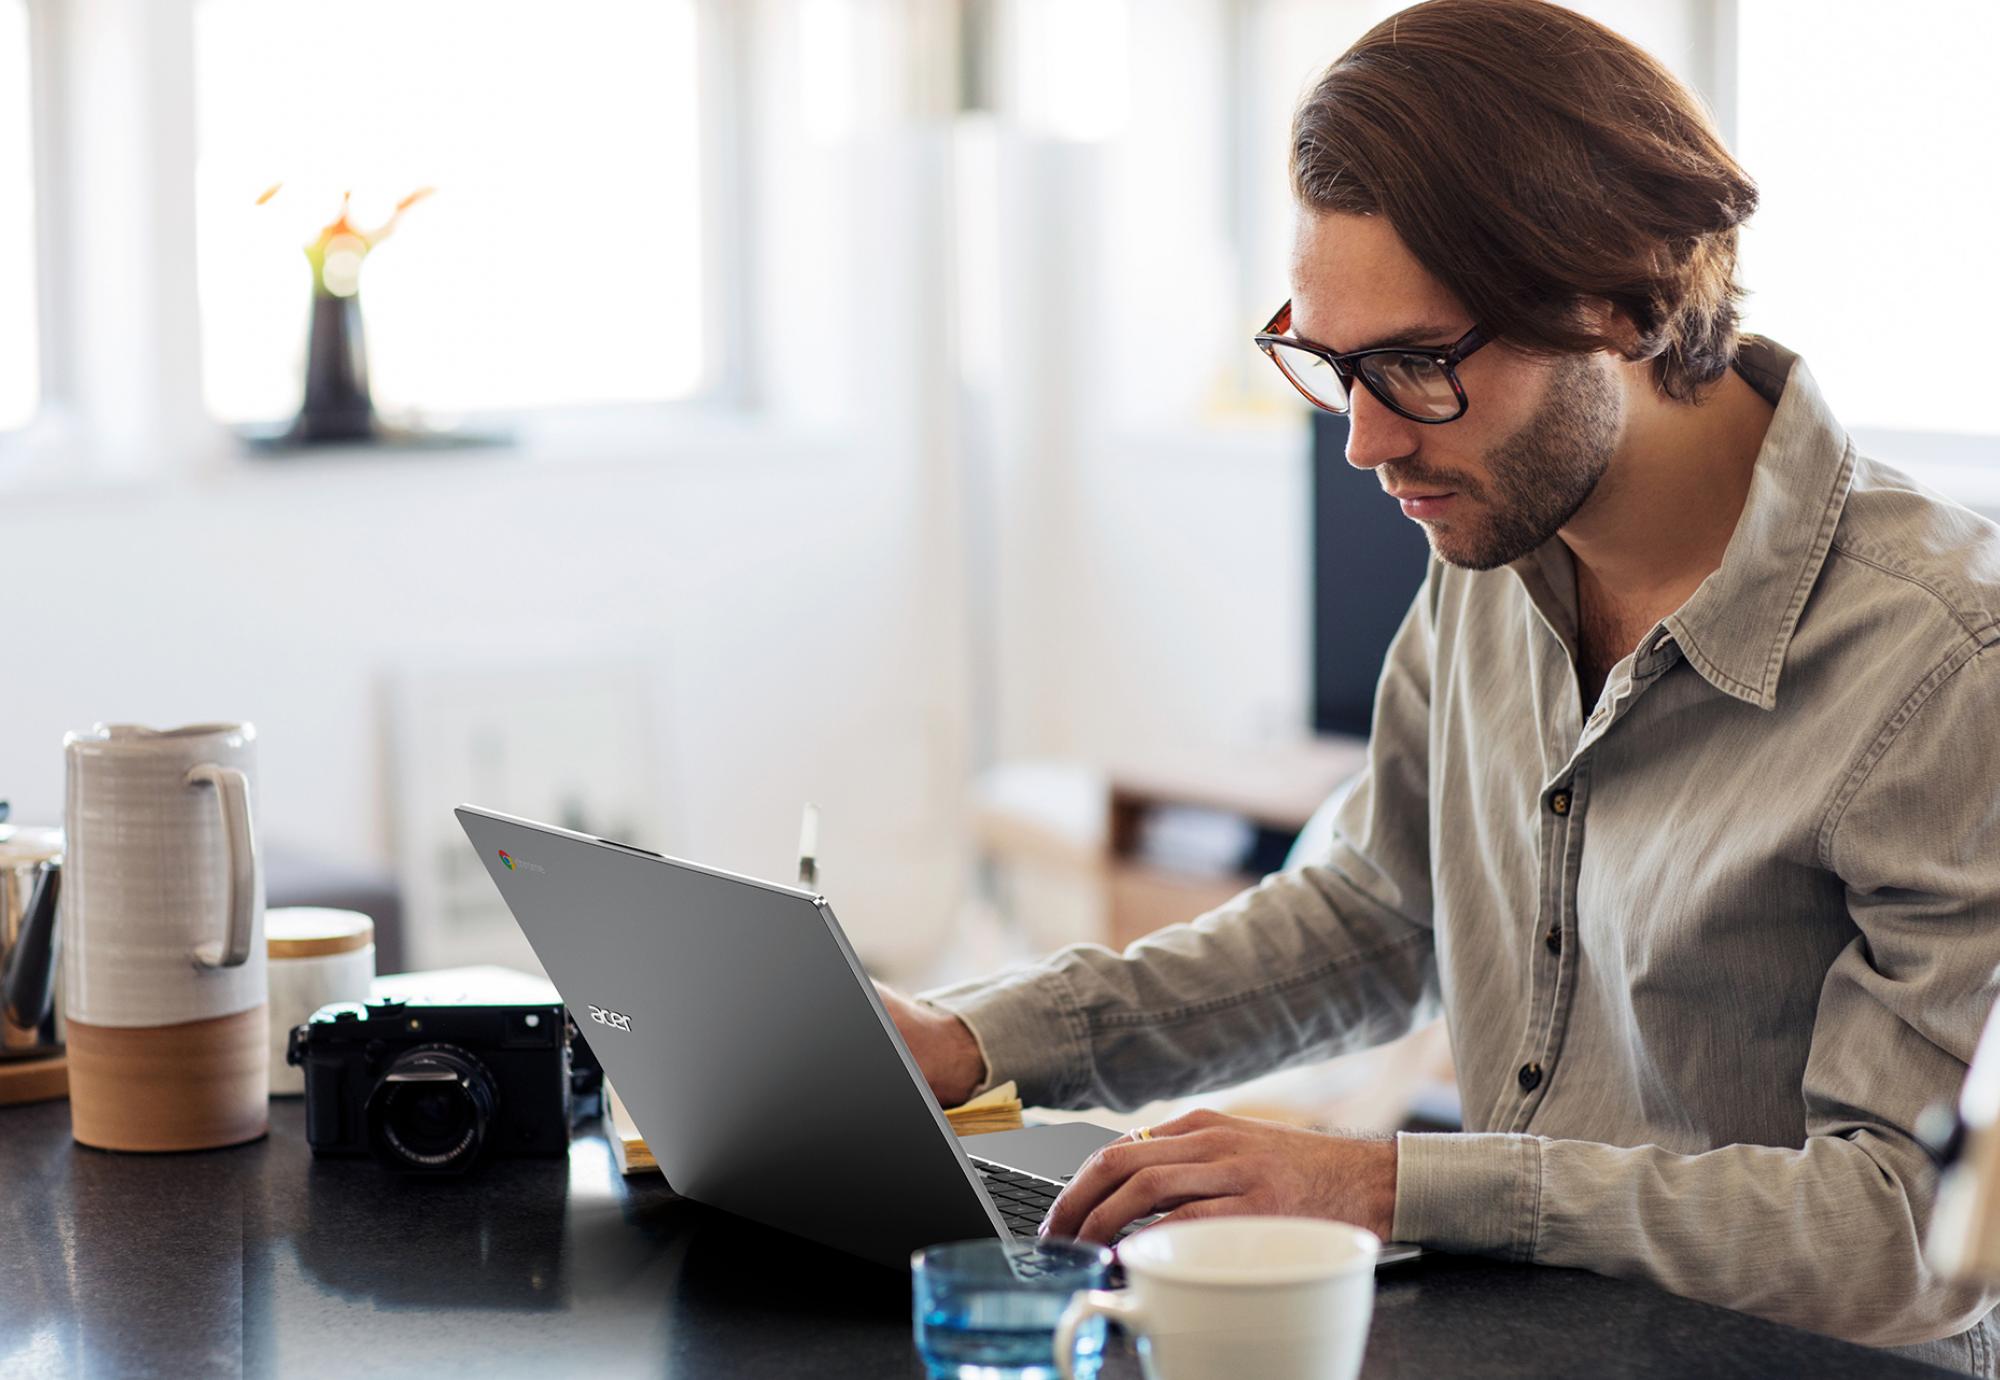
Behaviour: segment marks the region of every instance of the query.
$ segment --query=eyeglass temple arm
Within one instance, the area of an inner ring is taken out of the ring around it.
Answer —
[[[1455,366],[1491,340],[1476,323],[1452,348],[1446,358],[1447,366]]]

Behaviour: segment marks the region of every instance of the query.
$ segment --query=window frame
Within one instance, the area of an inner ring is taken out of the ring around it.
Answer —
[[[194,189],[197,148],[194,35],[198,0],[24,0],[29,21],[38,367],[37,410],[29,426],[0,434],[0,486],[55,481],[58,485],[230,469],[256,464],[229,426],[208,414],[203,392]],[[497,454],[593,459],[659,453],[662,438],[736,436],[756,426],[744,331],[752,316],[756,251],[750,207],[755,172],[745,163],[755,111],[752,6],[694,0],[698,71],[697,176],[702,203],[699,238],[704,284],[701,378],[690,396],[670,401],[553,406],[486,413],[524,438]],[[373,455],[417,454],[390,445],[352,448]]]
[[[37,409],[26,426],[0,433],[0,489],[240,469],[258,464],[204,407],[199,350],[186,344],[200,326],[195,274],[193,25],[199,0],[23,0],[29,27],[36,291]],[[758,223],[760,134],[769,93],[760,82],[759,42],[767,4],[695,0],[700,87],[698,140],[704,292],[702,380],[693,396],[669,403],[591,404],[508,413],[523,440],[499,453],[523,459],[635,460],[715,439],[732,446],[762,428],[786,430],[765,417],[748,344],[749,326],[768,315],[764,230]],[[1222,117],[1230,123],[1223,191],[1239,192],[1226,228],[1248,312],[1262,299],[1252,250],[1269,209],[1247,205],[1249,159],[1260,158],[1245,95],[1252,80],[1247,27],[1266,0],[1207,0],[1225,27]],[[1994,496],[1981,506],[2000,512],[2000,480],[1973,482],[1976,455],[1993,452],[1992,433],[1863,432],[1875,454],[1957,494]],[[1740,0],[1682,0],[1708,40],[1702,86],[1728,139],[1735,135]],[[1276,419],[1241,391],[1200,424],[1219,435],[1268,429]],[[1246,343],[1234,365],[1247,380],[1258,363]],[[391,446],[372,454],[407,456]]]

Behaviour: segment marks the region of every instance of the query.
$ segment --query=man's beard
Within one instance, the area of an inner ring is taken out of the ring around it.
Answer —
[[[1435,554],[1448,564],[1481,572],[1504,566],[1535,550],[1566,526],[1590,496],[1608,467],[1620,424],[1616,383],[1590,356],[1568,356],[1553,370],[1541,405],[1530,421],[1488,453],[1486,482],[1444,473],[1429,475],[1390,463],[1383,467],[1385,484],[1396,489],[1455,491],[1462,500],[1471,500],[1485,516],[1422,524]]]

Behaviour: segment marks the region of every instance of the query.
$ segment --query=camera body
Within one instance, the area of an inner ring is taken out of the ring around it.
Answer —
[[[308,1142],[316,1156],[375,1156],[394,1168],[421,1173],[463,1172],[488,1156],[562,1156],[568,1149],[572,1107],[571,1053],[567,1013],[561,1003],[475,1005],[388,999],[326,1006],[291,1031],[286,1061],[303,1068]]]

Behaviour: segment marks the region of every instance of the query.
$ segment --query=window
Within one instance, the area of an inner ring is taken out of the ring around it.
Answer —
[[[302,250],[352,190],[355,225],[378,226],[400,198],[424,186],[436,189],[367,260],[360,279],[374,396],[386,412],[455,412],[615,401],[655,402],[686,398],[705,388],[712,363],[705,348],[695,0],[423,0],[349,0],[332,7],[295,0],[200,0],[196,13],[198,117],[197,220],[205,393],[211,411],[225,422],[278,419],[297,409],[311,276]]]
[[[0,305],[0,392],[0,432],[20,428],[33,417],[40,392],[38,372],[35,245],[28,17],[24,0],[0,0]]]
[[[1802,352],[1838,415],[1853,429],[1987,434],[2000,430],[1987,363],[1978,350],[2000,312],[2000,286],[1985,262],[2000,215],[2000,187],[1990,175],[1991,66],[2000,44],[2000,6],[1953,5],[1933,22],[1885,22],[1882,7],[1859,0],[1821,0],[1804,23],[1797,7],[1772,0],[1744,0],[1739,9],[1738,152],[1763,195],[1743,242],[1747,326]],[[1924,458],[1904,443],[1884,459]]]

